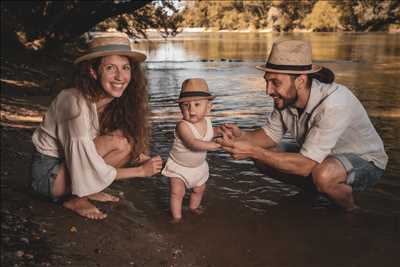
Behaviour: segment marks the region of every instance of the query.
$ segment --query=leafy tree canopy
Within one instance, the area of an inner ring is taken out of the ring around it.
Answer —
[[[9,48],[16,47],[38,50],[60,48],[63,44],[74,41],[85,32],[96,29],[100,30],[112,27],[126,32],[134,37],[145,36],[145,29],[149,27],[163,29],[163,36],[173,35],[177,33],[177,25],[180,20],[175,7],[170,0],[166,1],[157,1],[145,0],[141,1],[125,0],[101,1],[2,1],[1,6],[2,44]]]

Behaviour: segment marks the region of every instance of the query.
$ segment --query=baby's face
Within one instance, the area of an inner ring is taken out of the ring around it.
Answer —
[[[212,104],[207,99],[204,99],[200,100],[196,100],[184,102],[180,104],[181,111],[183,116],[183,119],[192,123],[196,123],[204,119],[204,118],[212,108]]]

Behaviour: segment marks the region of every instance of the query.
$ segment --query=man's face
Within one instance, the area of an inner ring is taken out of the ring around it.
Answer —
[[[266,94],[273,98],[275,107],[279,110],[282,110],[289,106],[291,106],[297,101],[298,97],[296,87],[293,79],[290,75],[286,74],[272,73],[266,72],[264,76],[266,83]]]

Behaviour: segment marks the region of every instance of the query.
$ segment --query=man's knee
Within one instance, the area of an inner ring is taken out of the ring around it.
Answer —
[[[318,191],[323,192],[327,192],[332,185],[346,179],[346,172],[342,165],[336,159],[332,158],[326,158],[322,163],[318,164],[313,168],[312,173],[312,178],[315,185]]]

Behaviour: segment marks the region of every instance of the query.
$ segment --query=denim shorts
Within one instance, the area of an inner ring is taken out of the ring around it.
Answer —
[[[381,169],[375,166],[373,163],[362,158],[358,155],[353,153],[342,153],[344,154],[328,155],[340,161],[344,167],[347,173],[347,178],[346,183],[351,186],[354,192],[358,192],[363,191],[371,187],[377,183],[379,179],[383,176],[384,170]],[[298,144],[286,142],[282,142],[278,145],[281,150],[288,152],[299,152],[300,148]]]
[[[353,191],[358,192],[363,191],[375,185],[382,176],[385,171],[375,166],[373,163],[362,158],[359,155],[350,153],[343,154],[330,155],[340,161],[344,167],[347,173],[347,184],[352,187]]]
[[[32,158],[31,172],[32,180],[32,189],[37,193],[44,196],[49,198],[54,201],[58,201],[58,199],[53,196],[52,191],[54,181],[60,169],[61,164],[65,161],[61,158],[58,158],[45,155],[39,152],[35,151]]]

